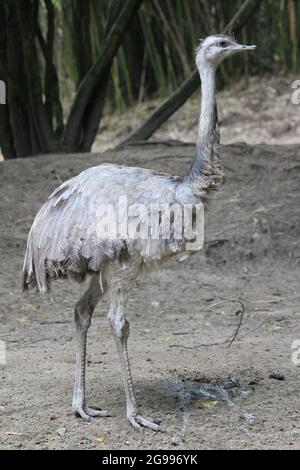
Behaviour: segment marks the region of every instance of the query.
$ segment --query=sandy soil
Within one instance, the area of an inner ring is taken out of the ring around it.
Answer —
[[[186,449],[217,448],[300,448],[299,368],[292,361],[292,342],[300,338],[299,307],[300,243],[300,198],[299,183],[300,157],[299,146],[235,145],[221,147],[227,176],[223,190],[206,214],[206,243],[203,251],[181,263],[174,259],[139,282],[132,294],[128,311],[131,328],[129,348],[139,403],[145,414],[161,420],[167,432],[155,434],[147,430],[141,435],[131,428],[125,419],[124,396],[119,363],[106,318],[107,304],[100,304],[95,313],[88,344],[87,393],[89,403],[111,410],[115,416],[90,424],[75,418],[71,411],[74,364],[74,336],[73,307],[84,287],[66,281],[53,284],[53,299],[31,295],[22,297],[19,287],[21,269],[27,235],[35,213],[52,190],[62,181],[90,166],[106,161],[134,164],[176,173],[182,173],[189,164],[194,151],[192,145],[146,145],[103,154],[52,156],[3,162],[0,166],[1,261],[0,280],[0,338],[7,346],[7,365],[0,365],[0,448],[53,449],[77,448],[82,449],[174,448]],[[239,319],[238,306],[231,304],[211,306],[222,299],[241,299],[245,305],[245,315],[238,339],[230,348],[221,343],[235,331]],[[285,380],[270,379],[270,374],[283,374]]]

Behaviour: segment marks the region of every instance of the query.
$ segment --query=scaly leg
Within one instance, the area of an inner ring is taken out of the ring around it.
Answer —
[[[99,409],[94,409],[90,408],[86,405],[85,394],[85,380],[86,358],[86,350],[87,332],[90,325],[93,312],[103,293],[101,289],[97,278],[92,278],[89,289],[87,291],[75,306],[76,341],[76,361],[75,382],[72,406],[72,408],[75,414],[81,416],[85,421],[92,421],[95,417],[110,416],[109,412]]]
[[[128,297],[128,293],[125,291],[118,290],[118,292],[113,294],[111,305],[108,317],[121,362],[122,372],[125,390],[127,411],[127,418],[133,427],[140,430],[143,427],[149,428],[155,431],[161,430],[158,424],[151,419],[142,416],[139,411],[136,401],[130,368],[127,346],[127,342],[129,334],[129,323],[125,318],[125,309]]]

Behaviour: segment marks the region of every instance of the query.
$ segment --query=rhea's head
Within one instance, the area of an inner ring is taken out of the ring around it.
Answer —
[[[225,58],[241,52],[253,50],[257,47],[254,45],[242,45],[237,43],[232,37],[225,35],[211,35],[202,40],[196,52],[196,64],[198,68],[202,67],[206,64],[211,64],[216,66]]]

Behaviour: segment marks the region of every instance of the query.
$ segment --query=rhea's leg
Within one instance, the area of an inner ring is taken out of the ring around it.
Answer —
[[[87,407],[85,397],[85,380],[86,358],[86,350],[87,332],[90,325],[93,312],[103,293],[100,286],[97,278],[92,278],[89,288],[83,296],[78,302],[75,307],[76,340],[76,361],[75,382],[72,406],[72,408],[75,414],[80,416],[87,421],[92,421],[94,417],[109,416],[109,412],[98,409],[94,409]]]
[[[129,335],[129,323],[125,317],[125,310],[127,301],[128,293],[119,290],[116,294],[113,294],[111,305],[108,317],[112,330],[114,338],[120,358],[125,389],[127,412],[127,418],[134,428],[139,429],[142,427],[146,427],[156,431],[160,430],[159,426],[152,419],[144,417],[140,414],[136,401],[133,385],[127,348],[127,342]]]

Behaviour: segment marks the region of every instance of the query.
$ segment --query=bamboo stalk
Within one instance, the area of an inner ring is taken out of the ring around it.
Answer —
[[[289,29],[289,35],[292,47],[292,66],[293,72],[297,72],[298,67],[298,63],[297,32],[297,28],[296,7],[295,0],[288,0],[288,7]]]

